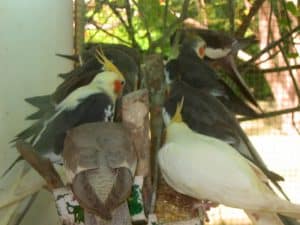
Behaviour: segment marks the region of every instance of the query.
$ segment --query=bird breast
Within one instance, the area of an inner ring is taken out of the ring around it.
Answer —
[[[180,136],[169,138],[167,137],[166,143],[159,153],[159,163],[164,177],[169,185],[179,192],[198,199],[207,199],[233,207],[237,207],[252,208],[264,203],[257,202],[257,198],[263,199],[258,188],[261,186],[254,172],[250,167],[245,159],[241,157],[227,144],[212,138],[208,138],[202,135],[184,134],[181,133]],[[246,196],[254,201],[249,200],[245,201]]]

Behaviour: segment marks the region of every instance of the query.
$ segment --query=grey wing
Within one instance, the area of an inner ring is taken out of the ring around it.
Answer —
[[[102,125],[106,128],[102,130],[102,135],[97,137],[97,142],[100,147],[106,150],[105,152],[105,156],[109,166],[114,169],[122,167],[129,168],[131,171],[133,177],[137,161],[137,157],[131,140],[125,128],[121,124],[117,123],[106,123]]]
[[[71,110],[66,110],[59,112],[49,120],[44,123],[42,130],[33,144],[36,149],[42,153],[50,150],[48,149],[54,148],[55,153],[60,153],[63,148],[63,143],[66,133],[66,131],[76,126],[86,123],[98,121],[108,121],[112,119],[114,115],[113,111],[108,112],[108,108],[113,108],[113,104],[110,98],[106,94],[101,93],[90,96],[82,101],[75,109]]]
[[[110,209],[106,207],[103,200],[99,196],[99,191],[101,192],[105,192],[105,188],[101,190],[98,190],[102,188],[97,186],[93,181],[96,180],[92,178],[97,178],[98,181],[101,181],[101,177],[97,176],[98,172],[96,168],[95,170],[87,170],[80,173],[76,175],[73,181],[71,186],[74,194],[76,198],[82,207],[106,220],[110,220],[112,217]]]
[[[88,160],[78,160],[77,166],[86,166],[86,163],[93,162],[87,166],[91,166],[95,162],[91,160],[91,157],[97,159],[97,168],[93,169],[87,169],[77,174],[73,180],[72,187],[76,197],[83,207],[105,219],[111,219],[112,211],[116,208],[128,198],[130,193],[133,180],[133,175],[129,168],[120,166],[124,163],[124,158],[126,158],[126,153],[121,150],[123,144],[122,140],[119,136],[122,131],[120,133],[120,126],[112,123],[94,123],[90,124],[86,124],[75,129],[84,128],[80,131],[85,134],[80,137],[84,140],[79,140],[79,133],[74,136],[77,147],[82,152],[89,152],[90,155],[80,155]],[[99,136],[101,137],[99,145]],[[115,165],[117,161],[119,165]],[[89,147],[91,149],[86,151]],[[114,167],[111,166],[113,163]]]

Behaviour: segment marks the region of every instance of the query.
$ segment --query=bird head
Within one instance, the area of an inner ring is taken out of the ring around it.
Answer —
[[[181,100],[177,105],[176,110],[174,115],[171,120],[171,123],[179,123],[183,122],[181,113],[183,108],[184,98],[183,96]]]
[[[116,66],[106,57],[101,48],[99,48],[96,50],[96,54],[95,56],[99,63],[101,63],[103,65],[104,71],[108,71],[116,73],[119,77],[120,80],[125,80],[124,76]]]
[[[187,33],[186,38],[185,36],[184,43],[185,43],[191,47],[199,58],[202,59],[205,57],[205,53],[207,44],[204,39],[203,39],[199,36],[193,33]]]
[[[119,96],[123,93],[122,92],[125,85],[125,80],[124,76],[120,71],[104,54],[101,48],[100,48],[96,50],[96,54],[95,56],[99,63],[103,64],[104,71],[99,78],[95,79],[103,83],[107,83],[107,87],[110,87],[114,96]]]
[[[103,90],[114,100],[122,94],[123,87],[125,86],[125,79],[118,74],[114,72],[110,71],[105,71],[96,75],[91,83],[91,85],[93,85]]]
[[[184,97],[182,97],[181,101],[177,104],[176,111],[171,119],[171,115],[170,115],[165,107],[162,108],[162,115],[163,121],[166,127],[174,123],[181,123],[183,121],[182,118],[181,112],[182,112]]]
[[[183,107],[184,98],[182,97],[181,101],[177,104],[176,110],[175,113],[171,119],[169,118],[171,117],[167,117],[168,121],[165,120],[166,118],[164,114],[163,117],[166,127],[165,134],[165,142],[166,142],[178,139],[178,135],[180,136],[181,133],[186,131],[187,126],[184,122],[181,114]],[[165,112],[167,115],[166,111]]]

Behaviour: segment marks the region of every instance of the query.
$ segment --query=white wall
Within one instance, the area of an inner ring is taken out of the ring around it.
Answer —
[[[23,99],[27,97],[46,94],[52,92],[61,80],[56,75],[61,72],[66,72],[72,68],[72,63],[55,56],[55,53],[72,53],[72,0],[0,0],[0,103],[0,175],[15,158],[17,154],[15,149],[10,146],[8,142],[13,138],[15,134],[31,123],[23,121],[25,116],[34,111],[34,108],[25,103]]]

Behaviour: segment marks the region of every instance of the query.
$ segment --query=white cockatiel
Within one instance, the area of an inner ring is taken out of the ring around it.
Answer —
[[[181,193],[197,199],[203,199],[226,205],[231,207],[244,209],[247,214],[254,224],[261,225],[281,225],[282,223],[276,213],[300,219],[300,206],[281,199],[272,192],[266,184],[268,182],[267,178],[262,171],[247,159],[242,156],[228,144],[217,139],[200,134],[193,131],[183,122],[181,116],[183,101],[178,106],[174,116],[166,128],[166,140],[158,155],[159,164],[164,178],[169,185],[177,191]]]

